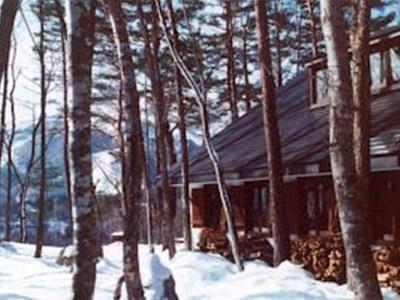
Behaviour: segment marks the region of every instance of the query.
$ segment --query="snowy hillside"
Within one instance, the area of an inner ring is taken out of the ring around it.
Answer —
[[[52,244],[59,244],[61,236],[65,235],[67,231],[68,209],[65,188],[65,177],[64,173],[62,119],[58,117],[48,117],[47,122],[48,131],[47,136],[46,162],[47,174],[47,199],[48,209],[46,221],[50,240],[46,241]],[[96,187],[96,192],[100,194],[115,195],[120,190],[120,164],[118,160],[118,143],[115,134],[93,129],[92,135],[93,169],[93,181]],[[26,123],[21,125],[17,132],[13,148],[13,160],[21,178],[25,178],[27,165],[31,155],[32,133],[32,124]],[[32,170],[32,183],[27,194],[28,223],[29,239],[33,239],[35,234],[36,204],[38,195],[39,169],[37,163]],[[150,173],[154,181],[156,168],[155,141],[155,128],[150,123],[147,142]],[[16,200],[13,204],[13,232],[17,237],[18,225],[18,195],[20,188],[18,181],[14,173],[12,180],[13,184],[13,196]],[[5,156],[1,168],[1,181],[5,182],[7,178],[7,160]],[[36,137],[36,162],[38,162],[40,147],[40,131]],[[0,206],[4,208],[5,190],[6,183],[1,185],[5,188],[0,189]],[[0,238],[2,234],[4,223],[4,215],[0,212]],[[189,141],[189,150],[197,147],[193,141]]]
[[[345,287],[332,283],[325,283],[314,280],[311,275],[299,267],[286,261],[277,268],[271,268],[261,261],[247,262],[243,273],[236,273],[234,265],[220,256],[205,254],[197,252],[190,252],[180,251],[171,262],[167,262],[167,253],[159,253],[162,265],[156,256],[150,256],[147,252],[147,246],[140,245],[140,263],[143,284],[146,288],[146,299],[153,300],[158,300],[161,289],[160,281],[169,273],[163,265],[171,270],[176,282],[177,294],[181,300],[219,299],[240,300],[272,299],[287,300],[319,300],[330,299],[339,300],[352,299],[352,295]],[[0,243],[0,300],[19,300],[26,299],[37,300],[70,299],[71,274],[69,267],[63,267],[54,263],[61,248],[49,247],[44,247],[44,256],[41,260],[32,258],[35,246],[13,243]],[[111,299],[115,285],[121,273],[121,243],[115,243],[104,247],[105,257],[98,265],[97,270],[96,300],[106,300]],[[399,296],[388,290],[384,290],[385,299],[390,300],[400,299]]]

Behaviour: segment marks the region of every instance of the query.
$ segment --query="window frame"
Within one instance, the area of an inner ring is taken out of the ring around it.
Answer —
[[[369,56],[370,57],[375,54],[381,54],[382,57],[389,56],[390,67],[384,66],[384,78],[383,82],[373,85],[371,84],[371,94],[377,96],[375,95],[380,95],[396,90],[400,89],[400,79],[395,80],[393,75],[393,65],[391,59],[391,49],[396,47],[400,47],[400,43],[389,43],[387,44],[379,45],[379,47],[371,47],[371,50]],[[308,65],[308,71],[310,95],[309,104],[309,108],[318,108],[327,106],[329,103],[329,101],[322,101],[318,98],[317,73],[322,70],[327,69],[327,64],[326,59],[322,59],[320,58],[314,63]],[[388,69],[391,72],[388,75]]]

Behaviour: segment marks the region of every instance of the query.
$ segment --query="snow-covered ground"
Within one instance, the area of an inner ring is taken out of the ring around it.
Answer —
[[[255,261],[246,263],[244,272],[237,273],[233,264],[219,256],[193,252],[180,251],[170,263],[167,259],[167,254],[158,252],[159,256],[148,256],[146,246],[140,246],[140,253],[143,282],[146,287],[146,296],[150,299],[157,299],[160,288],[159,284],[168,274],[168,270],[163,268],[163,264],[172,271],[176,282],[177,293],[180,299],[240,299],[244,300],[269,299],[291,300],[312,299],[318,300],[329,299],[352,299],[352,294],[343,286],[339,286],[333,283],[324,283],[314,280],[311,275],[302,269],[288,262],[283,263],[277,268],[272,268],[259,261]],[[55,261],[61,249],[54,247],[45,247],[43,259],[35,259],[31,257],[35,248],[31,245],[23,245],[15,243],[0,243],[0,299],[10,299],[21,300],[25,299],[52,300],[70,299],[70,292],[71,278],[70,268],[57,265]],[[98,265],[96,291],[95,300],[111,299],[115,285],[121,273],[121,243],[114,243],[104,247],[105,257]],[[399,295],[384,289],[385,299],[400,299]]]

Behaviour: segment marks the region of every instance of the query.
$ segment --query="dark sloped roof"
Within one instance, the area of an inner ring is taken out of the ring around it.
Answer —
[[[309,83],[307,73],[302,73],[282,88],[278,93],[277,103],[278,109],[278,119],[281,138],[282,152],[285,167],[295,166],[316,163],[328,158],[328,106],[309,109]],[[265,177],[267,172],[267,164],[265,140],[262,116],[261,106],[258,106],[227,127],[212,139],[220,159],[221,165],[228,179]],[[371,155],[385,155],[398,152],[397,142],[400,137],[400,90],[376,98],[372,104],[372,119]],[[214,181],[213,169],[205,148],[201,147],[190,156],[190,182]],[[176,183],[180,181],[180,166],[175,164],[170,173],[172,182]]]

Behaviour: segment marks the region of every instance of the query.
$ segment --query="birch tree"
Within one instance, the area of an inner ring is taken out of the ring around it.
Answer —
[[[148,70],[152,88],[152,95],[155,102],[156,139],[158,167],[158,171],[161,178],[161,187],[162,211],[161,215],[162,219],[162,235],[163,241],[168,250],[170,259],[174,256],[176,252],[174,239],[171,203],[171,189],[168,177],[168,162],[166,142],[166,138],[168,127],[166,118],[167,114],[167,107],[164,95],[162,83],[160,76],[160,71],[157,64],[159,45],[159,39],[157,19],[157,14],[154,2],[153,1],[150,14],[151,20],[151,30],[149,30],[145,19],[141,1],[138,2],[138,12],[141,22],[143,34],[145,42],[146,61],[148,65]]]
[[[175,92],[178,103],[179,125],[181,152],[182,157],[181,160],[182,194],[183,230],[183,234],[185,247],[186,250],[192,250],[191,224],[190,207],[189,173],[189,156],[187,142],[186,115],[186,111],[182,88],[183,78],[178,66],[174,64],[175,71]],[[174,48],[179,52],[179,35],[177,27],[175,14],[172,0],[167,0],[168,10],[168,15],[172,30],[173,44]]]
[[[348,278],[351,282],[351,289],[355,292],[355,299],[382,299],[376,275],[375,267],[370,248],[370,242],[367,232],[367,223],[363,200],[358,187],[358,179],[354,151],[354,129],[348,124],[353,124],[354,114],[351,71],[350,66],[350,55],[348,51],[349,44],[346,32],[343,10],[343,5],[338,5],[337,1],[331,0],[321,0],[321,22],[327,50],[329,82],[328,95],[330,103],[329,109],[330,147],[330,158],[334,187],[339,209],[339,217],[342,230],[346,254],[346,262]],[[357,9],[362,9],[362,3],[358,0]],[[365,70],[361,64],[361,69]]]
[[[212,143],[208,125],[206,109],[206,102],[203,95],[196,82],[190,73],[179,54],[173,46],[173,44],[167,30],[167,25],[162,10],[160,0],[155,0],[156,2],[158,14],[163,32],[167,42],[170,53],[175,63],[179,68],[184,78],[195,93],[195,98],[196,102],[199,107],[204,144],[212,164],[217,183],[219,194],[221,200],[227,223],[228,232],[227,234],[235,263],[239,271],[244,271],[243,263],[241,259],[237,232],[235,226],[235,221],[233,209],[231,201],[225,181],[223,171],[220,164],[218,155]]]
[[[270,54],[268,20],[266,13],[266,4],[264,0],[255,0],[254,4],[255,6],[256,24],[258,36],[258,42],[261,72],[262,97],[263,115],[266,144],[266,150],[268,161],[268,172],[269,192],[271,204],[272,224],[273,237],[275,242],[274,251],[274,264],[277,265],[283,261],[290,258],[290,244],[286,216],[286,206],[283,188],[283,171],[281,149],[276,108],[276,98],[275,87]]]
[[[125,19],[125,15],[122,9],[120,1],[102,1],[107,10],[112,26],[115,44],[117,48],[120,67],[120,74],[122,82],[125,130],[125,162],[123,183],[125,186],[124,190],[126,194],[123,197],[124,201],[123,206],[123,227],[124,231],[123,242],[123,259],[124,279],[128,295],[128,299],[137,300],[144,299],[143,290],[139,272],[138,249],[139,229],[138,214],[141,196],[141,187],[143,171],[142,159],[143,159],[142,147],[143,139],[142,134],[138,91],[136,86],[135,69],[132,57],[132,51],[130,47],[127,26]]]
[[[70,86],[70,94],[72,105],[71,115],[72,123],[71,157],[72,165],[72,197],[74,209],[74,242],[76,250],[76,257],[74,263],[73,286],[73,299],[92,299],[94,293],[96,274],[97,231],[96,206],[92,191],[93,187],[91,151],[91,116],[90,112],[91,100],[91,70],[95,16],[95,2],[90,0],[66,0],[68,31],[68,55]]]

